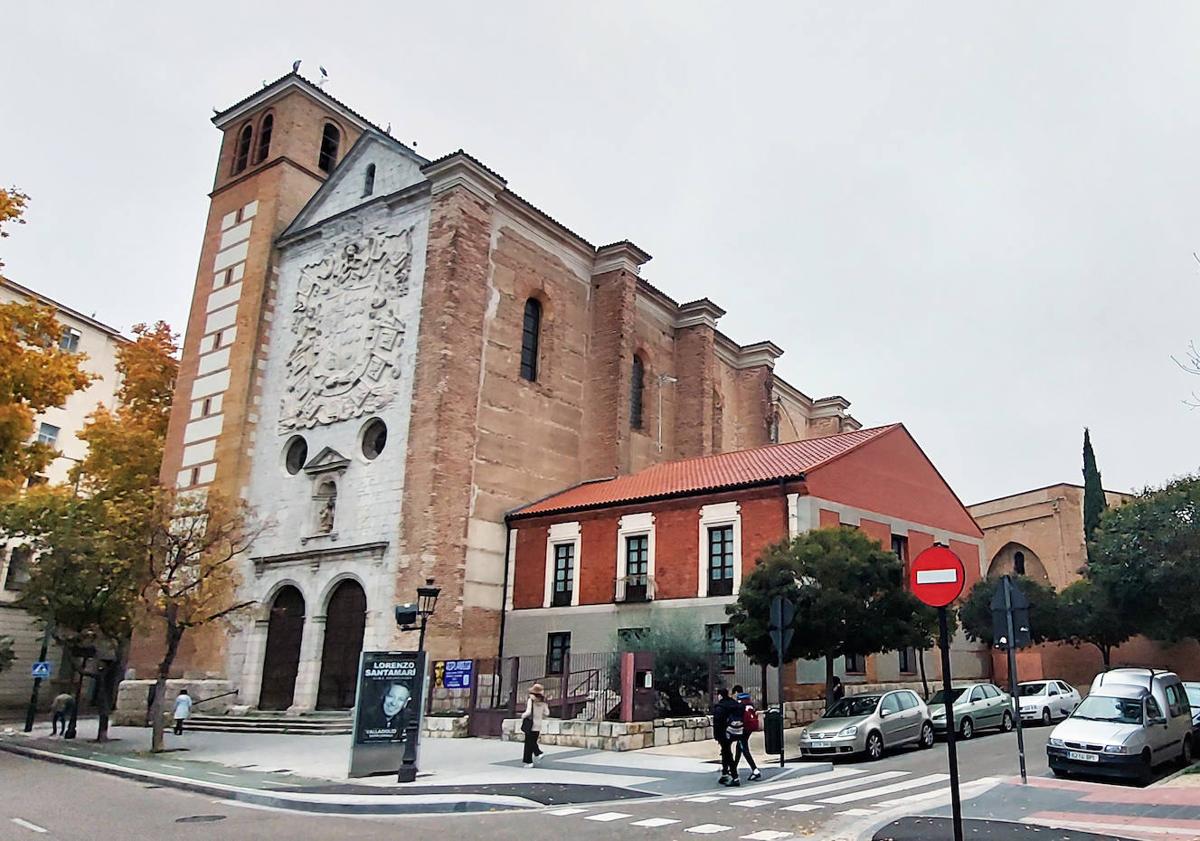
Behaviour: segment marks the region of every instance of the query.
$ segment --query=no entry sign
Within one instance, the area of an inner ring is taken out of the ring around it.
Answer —
[[[910,589],[919,600],[932,607],[945,607],[955,600],[962,592],[965,582],[965,570],[961,560],[949,548],[935,546],[922,551],[912,563],[910,570]]]

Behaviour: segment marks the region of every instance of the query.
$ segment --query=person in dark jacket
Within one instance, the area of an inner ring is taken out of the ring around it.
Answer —
[[[721,751],[722,774],[719,780],[720,784],[732,787],[741,786],[736,763],[732,753],[732,744],[737,735],[730,735],[731,727],[736,727],[740,735],[743,725],[743,705],[731,697],[727,689],[721,687],[718,691],[718,700],[713,709],[713,732]]]

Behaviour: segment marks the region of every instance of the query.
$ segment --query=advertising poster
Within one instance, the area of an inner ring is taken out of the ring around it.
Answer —
[[[361,654],[355,711],[350,776],[357,777],[398,771],[402,761],[405,742],[410,725],[419,727],[423,694],[424,654],[403,651],[377,652],[365,651]]]
[[[447,660],[434,662],[434,686],[438,688],[453,689],[471,689],[474,660]]]

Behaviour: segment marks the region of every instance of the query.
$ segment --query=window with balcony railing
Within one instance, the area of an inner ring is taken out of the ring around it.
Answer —
[[[653,586],[649,571],[649,535],[635,535],[626,537],[626,575],[618,580],[617,601],[632,602],[649,601],[653,596]]]

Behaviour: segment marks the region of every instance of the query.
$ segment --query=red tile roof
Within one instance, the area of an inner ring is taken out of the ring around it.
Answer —
[[[691,493],[745,486],[798,477],[900,426],[892,425],[747,450],[668,462],[650,467],[631,475],[582,483],[517,510],[512,516],[521,517]]]

